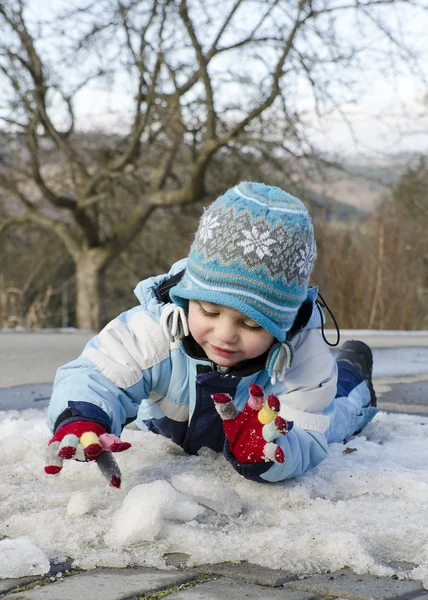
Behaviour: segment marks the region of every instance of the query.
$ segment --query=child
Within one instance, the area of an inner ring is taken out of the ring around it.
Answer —
[[[134,291],[141,304],[117,317],[86,345],[81,357],[58,370],[48,413],[49,427],[55,432],[49,447],[47,473],[60,472],[63,458],[72,458],[78,446],[83,448],[86,459],[98,458],[100,466],[111,478],[111,485],[120,486],[120,477],[110,451],[122,451],[130,446],[117,439],[125,425],[137,419],[138,427],[169,437],[191,455],[205,446],[224,453],[226,458],[243,477],[262,482],[274,482],[298,476],[325,460],[329,442],[342,442],[361,429],[376,415],[376,399],[371,381],[372,357],[370,349],[362,342],[347,342],[335,361],[317,328],[322,324],[322,313],[316,302],[317,288],[307,286],[317,252],[311,219],[302,201],[275,187],[245,182],[224,193],[204,213],[187,259],[177,262],[168,274],[142,281]]]

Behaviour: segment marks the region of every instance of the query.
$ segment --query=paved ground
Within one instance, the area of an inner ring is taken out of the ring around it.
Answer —
[[[53,381],[57,368],[79,355],[87,341],[93,336],[89,333],[81,333],[73,330],[69,333],[43,332],[26,333],[20,332],[0,331],[0,388],[25,384],[48,383]]]
[[[283,571],[272,570],[244,563],[237,564],[203,565],[197,568],[186,568],[186,556],[177,554],[169,557],[170,571],[141,568],[115,569],[96,569],[85,572],[73,572],[68,564],[54,566],[47,577],[29,577],[18,580],[6,579],[0,580],[0,596],[14,600],[151,600],[169,597],[173,600],[249,600],[253,599],[292,600],[428,600],[428,593],[419,582],[406,580],[406,573],[413,565],[405,563],[394,565],[397,575],[391,578],[358,575],[347,569],[325,574],[309,574],[298,577]],[[56,368],[79,354],[81,349],[91,335],[86,333],[18,333],[0,332],[0,410],[43,407],[47,404]],[[342,333],[342,342],[356,337],[369,343],[375,350],[375,361],[382,362],[386,356],[393,365],[392,371],[379,372],[375,382],[380,408],[397,412],[428,413],[428,331],[406,336],[390,332],[381,336],[368,332],[346,332]],[[400,370],[400,356],[404,350],[411,352],[415,363],[419,363],[417,374]],[[419,366],[427,364],[425,373]],[[334,334],[327,333],[331,340]]]
[[[332,573],[302,576],[289,576],[286,572],[267,569],[244,563],[238,564],[220,564],[192,569],[179,569],[172,571],[162,571],[146,568],[108,569],[97,569],[68,576],[53,577],[43,580],[27,578],[19,581],[7,580],[0,581],[0,596],[12,600],[153,600],[167,597],[173,600],[251,600],[259,599],[288,600],[428,600],[428,593],[419,582],[389,578],[355,575],[348,568]]]

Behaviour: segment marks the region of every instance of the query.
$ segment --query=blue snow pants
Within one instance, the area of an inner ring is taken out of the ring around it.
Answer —
[[[326,433],[328,443],[339,442],[345,442],[354,434],[362,430],[373,418],[378,411],[376,407],[370,405],[370,393],[366,383],[359,369],[354,365],[346,361],[339,360],[337,363],[338,371],[338,380],[336,397],[328,407],[322,413],[330,418],[330,426]]]

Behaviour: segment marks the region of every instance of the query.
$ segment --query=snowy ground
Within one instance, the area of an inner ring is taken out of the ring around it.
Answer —
[[[196,457],[187,456],[169,440],[130,428],[123,435],[134,447],[117,457],[123,476],[122,488],[118,490],[109,487],[95,465],[68,461],[59,477],[45,475],[43,470],[46,443],[50,436],[45,423],[45,408],[26,410],[6,410],[16,405],[11,395],[0,411],[0,578],[46,573],[49,569],[49,560],[62,563],[70,556],[79,567],[142,565],[167,568],[168,558],[173,553],[188,554],[188,565],[243,560],[300,574],[339,569],[347,565],[359,574],[390,575],[394,572],[389,563],[406,562],[418,565],[407,573],[412,578],[428,581],[428,416],[379,413],[365,431],[345,445],[330,445],[330,457],[316,469],[298,479],[277,484],[257,484],[242,479],[222,457],[207,450]],[[3,387],[23,383],[49,382],[54,356],[47,363],[46,350],[50,345],[22,334],[28,357],[40,378],[36,381],[23,362],[18,337],[11,336],[17,356],[3,343]],[[374,353],[377,382],[403,377],[426,380],[428,372],[428,347],[386,348],[382,344]],[[46,365],[37,362],[42,354]],[[23,402],[22,407],[35,405]]]
[[[165,559],[172,552],[189,554],[188,565],[243,560],[296,573],[327,571],[349,566],[357,573],[391,575],[394,571],[387,563],[405,561],[419,565],[408,573],[411,578],[426,580],[428,573],[428,417],[379,413],[365,431],[346,445],[334,444],[328,459],[313,471],[298,479],[277,484],[258,484],[243,480],[221,456],[207,450],[197,457],[186,456],[170,441],[154,434],[128,429],[123,434],[134,446],[118,457],[123,476],[122,490],[109,488],[94,464],[67,462],[60,476],[48,476],[43,473],[45,444],[49,436],[42,410],[0,412],[0,450],[3,458],[0,471],[0,577],[13,577],[46,572],[49,568],[48,558],[61,561],[70,556],[79,567],[142,565],[166,568]]]

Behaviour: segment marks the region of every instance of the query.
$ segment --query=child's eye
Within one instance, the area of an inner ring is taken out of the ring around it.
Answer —
[[[241,324],[244,328],[249,330],[252,331],[257,331],[262,329],[263,328],[259,325],[250,325],[244,322],[241,323]]]
[[[210,317],[212,318],[218,316],[219,313],[214,312],[210,312],[205,309],[200,305],[199,306],[201,311],[204,316]]]

